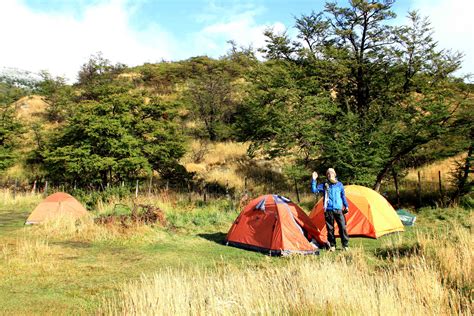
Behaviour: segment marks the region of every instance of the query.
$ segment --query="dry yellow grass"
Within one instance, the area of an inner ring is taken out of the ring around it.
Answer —
[[[6,206],[29,205],[35,205],[39,203],[43,198],[42,194],[32,193],[18,193],[14,194],[13,190],[7,189],[2,189],[0,192],[0,206]]]
[[[457,161],[461,161],[466,158],[466,154],[461,154],[454,157],[448,158],[444,160],[419,168],[415,169],[410,169],[405,179],[412,181],[418,181],[418,171],[420,171],[420,175],[422,180],[432,182],[438,182],[438,172],[441,171],[442,181],[447,185],[452,173],[455,170]]]
[[[26,264],[36,264],[42,261],[44,258],[52,253],[52,249],[49,245],[49,241],[42,239],[33,240],[25,239],[18,239],[17,242],[11,245],[3,245],[0,254],[1,254],[0,258],[5,260],[9,264],[17,264],[21,263]]]
[[[38,238],[24,237],[12,239],[7,243],[0,245],[0,264],[2,268],[0,272],[0,278],[6,280],[11,277],[21,274],[34,274],[39,272],[45,275],[52,275],[59,264],[64,265],[64,261],[60,259],[66,256],[74,256],[78,254],[72,249],[64,249],[56,245],[51,244],[47,239]]]
[[[453,225],[442,232],[448,237],[440,238],[439,234],[419,234],[418,239],[419,243],[424,246],[426,258],[432,263],[441,274],[450,287],[458,289],[467,288],[474,289],[474,270],[473,266],[474,260],[474,253],[473,249],[474,245],[472,232],[457,225]],[[474,223],[473,216],[472,212],[469,220],[471,227]],[[450,242],[449,246],[446,246],[448,238]]]
[[[215,182],[219,184],[223,187],[227,186],[238,191],[244,190],[245,180],[247,177],[247,190],[255,192],[268,192],[269,186],[272,186],[272,181],[277,186],[284,182],[279,180],[284,179],[283,172],[284,166],[290,165],[295,162],[287,157],[276,158],[270,161],[266,160],[259,154],[251,160],[248,156],[247,152],[251,143],[231,142],[213,142],[194,140],[189,143],[187,154],[181,160],[187,171],[196,173],[197,177],[209,183]]]
[[[205,157],[204,162],[209,165],[218,164],[225,164],[226,162],[238,160],[246,157],[247,152],[249,144],[248,143],[228,142],[217,143],[213,144],[210,151]]]
[[[27,227],[27,234],[36,237],[48,240],[51,239],[81,241],[99,241],[111,239],[115,237],[119,237],[120,235],[115,229],[97,225],[94,222],[91,216],[87,216],[78,220],[70,217],[60,217],[49,220],[33,227]]]
[[[188,152],[183,159],[180,161],[185,164],[190,163],[202,163],[208,166],[225,164],[229,162],[245,158],[248,150],[249,143],[231,142],[233,141],[223,142],[211,142],[195,140],[191,140]]]
[[[218,167],[211,170],[205,174],[205,180],[208,182],[216,182],[223,186],[227,186],[232,187],[238,189],[243,189],[244,185],[244,176],[238,173],[235,167],[231,164],[224,167]]]
[[[239,163],[248,159],[247,156],[248,143],[230,142],[210,142],[194,140],[190,142],[188,152],[181,161],[185,167],[189,172],[195,172],[199,177],[207,182],[216,182],[223,186],[228,185],[233,188],[242,189],[244,185],[244,176],[238,172]]]
[[[199,174],[205,174],[207,170],[207,166],[203,163],[187,163],[186,162],[185,167],[188,172],[193,172]]]
[[[22,98],[15,102],[16,112],[18,118],[25,122],[32,122],[45,115],[46,107],[47,109],[47,104],[41,96],[33,95],[31,96],[27,96]]]
[[[124,286],[122,294],[113,300],[108,300],[104,308],[105,314],[124,315],[239,315],[256,314],[260,315],[317,314],[349,315],[353,314],[386,315],[429,315],[450,314],[458,311],[449,304],[457,305],[458,296],[451,293],[442,284],[437,272],[421,261],[406,269],[386,270],[380,273],[371,274],[363,267],[344,260],[336,262],[326,259],[321,261],[308,259],[294,258],[286,267],[254,267],[241,270],[227,266],[206,271],[194,270],[166,270]]]
[[[139,73],[133,72],[130,72],[126,73],[120,73],[118,76],[119,78],[131,80],[138,79],[142,77],[143,76]]]
[[[119,295],[105,299],[102,313],[120,315],[242,315],[254,314],[263,315],[278,314],[379,315],[445,315],[449,314],[470,315],[474,312],[471,299],[473,283],[473,270],[472,231],[458,226],[450,228],[450,235],[418,234],[414,253],[402,256],[393,251],[394,256],[387,258],[386,264],[378,270],[368,266],[363,249],[352,249],[350,253],[339,254],[335,257],[292,257],[282,267],[264,263],[243,268],[218,263],[214,269],[167,269],[124,285]],[[388,249],[400,249],[403,245],[403,238],[394,238],[384,246]]]
[[[103,225],[95,223],[92,215],[77,220],[70,217],[59,217],[27,229],[28,229],[27,235],[48,240],[64,240],[86,242],[112,242],[120,244],[152,243],[161,241],[167,235],[163,231],[155,229],[147,225],[131,223],[126,227],[118,223]]]

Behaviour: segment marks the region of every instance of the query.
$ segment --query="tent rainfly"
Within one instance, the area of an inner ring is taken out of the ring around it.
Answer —
[[[45,221],[63,216],[71,217],[75,218],[79,218],[88,214],[87,210],[83,207],[81,203],[72,196],[66,193],[62,192],[57,192],[45,198],[32,212],[27,219],[25,224],[37,224]]]
[[[287,255],[295,253],[304,254],[319,254],[318,246],[314,243],[310,242],[313,238],[321,246],[327,246],[327,240],[320,235],[320,231],[316,228],[303,210],[297,205],[288,199],[284,197],[276,195],[265,195],[252,200],[242,211],[233,224],[228,233],[226,238],[227,244],[236,247],[253,250],[273,255]]]
[[[391,204],[381,195],[375,191],[366,187],[355,185],[349,185],[344,187],[349,206],[349,212],[346,216],[347,229],[349,236],[357,236],[362,237],[377,238],[386,234],[404,231],[403,225]],[[325,223],[323,199],[320,199],[314,207],[309,216],[316,227],[320,230],[322,234],[327,235],[327,231]],[[338,227],[335,231],[335,235],[339,236]]]

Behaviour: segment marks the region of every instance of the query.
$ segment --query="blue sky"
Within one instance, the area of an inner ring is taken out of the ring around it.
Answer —
[[[222,56],[228,48],[227,40],[234,40],[241,45],[259,47],[264,43],[263,31],[269,26],[280,32],[288,28],[291,35],[294,17],[323,9],[324,1],[308,0],[245,0],[241,1],[231,0],[80,0],[76,1],[56,0],[1,0],[0,5],[0,35],[7,48],[0,50],[0,68],[7,67],[34,71],[47,70],[56,75],[64,75],[73,81],[80,66],[93,54],[100,51],[112,61],[135,65],[163,60],[177,60],[199,55]],[[474,10],[474,0],[397,0],[392,8],[398,16],[396,22],[403,22],[408,9],[419,9],[422,15],[430,16],[440,47],[464,51],[466,55],[464,72],[474,72],[474,25],[471,15]],[[345,0],[338,3],[344,4]]]

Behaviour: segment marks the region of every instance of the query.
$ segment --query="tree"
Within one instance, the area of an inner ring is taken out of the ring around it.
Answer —
[[[182,138],[172,119],[173,115],[168,104],[159,101],[144,91],[136,91],[127,80],[121,80],[107,72],[100,71],[93,77],[87,77],[87,83],[80,83],[81,94],[74,105],[76,109],[73,116],[67,118],[64,125],[59,129],[49,145],[43,152],[45,167],[51,179],[65,181],[76,181],[80,186],[92,183],[103,185],[120,181],[147,177],[154,170],[163,171],[178,160],[184,153]]]
[[[85,86],[89,86],[94,84],[100,81],[109,81],[124,70],[126,67],[124,64],[118,63],[114,65],[107,59],[103,56],[101,52],[99,52],[94,55],[92,55],[86,63],[82,65],[78,73],[78,80],[80,85]]]
[[[63,122],[72,110],[72,102],[74,98],[74,90],[69,84],[68,86],[64,77],[54,77],[46,71],[40,72],[41,80],[36,84],[36,92],[43,96],[44,100],[47,104],[46,114],[49,121],[59,123]]]
[[[0,79],[0,172],[11,166],[15,162],[16,156],[14,151],[17,147],[19,137],[22,131],[22,123],[17,119],[16,114],[15,102],[27,94],[31,86],[28,82],[25,86],[25,81],[9,76],[1,76]]]
[[[186,94],[186,98],[190,104],[189,108],[195,117],[204,124],[204,128],[210,140],[213,141],[224,138],[229,136],[229,132],[226,132],[228,124],[231,123],[232,115],[235,110],[235,103],[233,99],[233,89],[230,75],[221,69],[210,67],[207,72],[200,76],[200,77],[189,82],[189,88]]]
[[[385,115],[386,128],[382,129],[384,141],[388,150],[382,156],[383,160],[376,177],[374,188],[378,190],[382,181],[390,170],[407,157],[411,156],[424,147],[437,142],[442,139],[457,136],[468,125],[459,123],[457,117],[467,98],[467,94],[462,91],[457,81],[449,76],[460,67],[462,54],[449,52],[437,49],[437,44],[431,36],[433,32],[427,19],[421,18],[417,12],[409,12],[408,16],[411,24],[400,28],[396,31],[394,38],[399,45],[392,46],[387,54],[393,56],[392,69],[392,88],[385,99],[392,99],[392,105]],[[438,157],[443,154],[441,149],[433,157]]]
[[[380,87],[378,81],[383,78],[384,69],[386,65],[385,48],[392,43],[392,27],[386,24],[388,20],[394,18],[395,14],[390,9],[394,1],[390,0],[379,1],[375,0],[351,0],[348,7],[338,7],[336,3],[327,3],[325,11],[329,14],[328,21],[330,25],[330,33],[337,49],[347,52],[338,56],[338,62],[343,64],[350,72],[347,79],[343,84],[345,89],[351,97],[347,100],[352,110],[360,114],[367,112],[371,102],[377,99],[385,87]]]
[[[398,27],[388,25],[387,21],[395,16],[391,9],[392,1],[380,1],[352,0],[347,7],[340,7],[333,3],[328,3],[324,12],[303,16],[296,20],[299,41],[291,41],[287,34],[277,35],[267,32],[267,47],[263,50],[269,60],[255,74],[256,92],[252,93],[239,117],[240,135],[242,139],[252,140],[254,148],[258,148],[271,155],[291,155],[308,168],[316,168],[336,166],[341,177],[349,182],[371,185],[378,190],[382,182],[392,170],[407,165],[410,158],[445,139],[457,138],[469,124],[459,118],[460,109],[466,101],[466,95],[460,88],[459,81],[451,76],[459,68],[462,55],[437,49],[428,21],[414,12],[409,13],[410,25]],[[441,157],[442,149],[432,157]]]

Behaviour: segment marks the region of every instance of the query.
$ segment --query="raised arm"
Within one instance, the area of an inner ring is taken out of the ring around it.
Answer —
[[[317,182],[318,175],[317,172],[313,172],[312,176],[311,189],[313,193],[322,193],[324,190],[324,185],[323,183],[319,184]]]

